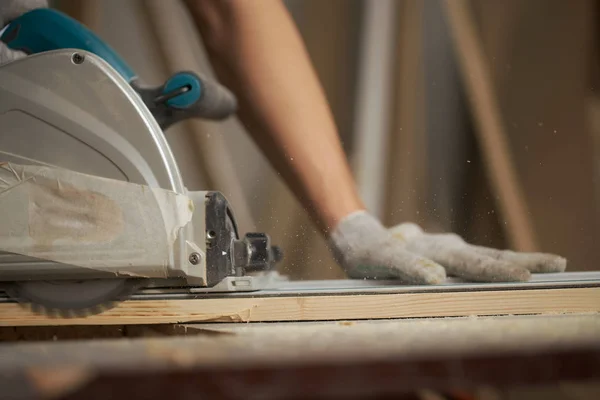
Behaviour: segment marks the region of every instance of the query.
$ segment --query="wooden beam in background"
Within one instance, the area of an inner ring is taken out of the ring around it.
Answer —
[[[427,195],[427,133],[425,129],[425,107],[423,75],[423,0],[403,0],[397,2],[396,12],[398,29],[396,33],[394,78],[391,83],[393,92],[393,111],[390,116],[391,120],[390,132],[387,138],[386,148],[387,156],[385,213],[384,222],[388,225],[394,225],[408,221],[412,221],[427,226],[427,222],[421,219],[426,216],[427,207],[426,203]]]
[[[523,191],[520,185],[512,158],[496,95],[489,72],[489,68],[478,37],[475,24],[467,0],[445,0],[445,9],[456,52],[461,73],[477,127],[476,134],[494,191],[498,199],[500,211],[506,220],[507,237],[514,250],[521,251],[535,251],[539,248]]]
[[[359,193],[368,211],[380,219],[384,217],[384,201],[386,190],[386,163],[388,155],[386,151],[389,133],[393,82],[394,50],[396,31],[396,14],[397,2],[393,0],[380,0],[364,2],[365,11],[362,24],[358,76],[358,86],[356,92],[355,104],[354,141],[352,159],[352,165]]]
[[[55,7],[80,22],[91,30],[95,32],[102,23],[102,5],[100,0],[60,0],[55,2]]]
[[[339,129],[342,140],[349,141],[353,119],[354,83],[354,66],[350,65],[354,60],[355,44],[353,31],[361,9],[357,1],[337,0],[298,0],[293,3],[293,14],[313,64],[324,89]],[[273,175],[267,191],[264,196],[261,214],[258,219],[276,244],[281,246],[284,252],[283,261],[277,266],[278,270],[294,279],[339,279],[346,276],[331,254],[323,236],[311,220],[309,215],[282,180],[279,175]],[[347,143],[345,147],[353,147]]]
[[[253,231],[256,225],[253,218],[230,152],[227,147],[224,138],[219,135],[206,136],[206,122],[195,120],[188,120],[183,122],[197,144],[198,163],[202,164],[212,190],[218,190],[223,192],[231,203],[235,212],[238,225],[244,230]],[[164,63],[171,74],[184,70],[200,71],[197,54],[200,50],[191,37],[199,35],[193,29],[189,29],[182,21],[181,5],[177,2],[157,0],[147,0],[143,2],[143,7],[155,33],[156,44],[163,56]]]
[[[594,147],[595,162],[594,163],[594,170],[593,174],[596,181],[594,185],[596,202],[600,201],[600,95],[595,96],[590,96],[587,101],[586,113]],[[600,208],[596,210],[596,223],[600,223]]]

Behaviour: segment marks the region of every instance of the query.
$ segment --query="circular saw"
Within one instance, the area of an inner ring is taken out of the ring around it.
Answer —
[[[170,125],[187,118],[224,119],[236,111],[236,98],[223,86],[196,73],[184,71],[176,74],[158,87],[145,86],[127,64],[91,31],[62,13],[49,9],[36,9],[14,20],[1,33],[0,39],[13,49],[25,51],[28,56],[0,67],[0,210],[3,222],[0,232],[0,290],[14,300],[32,305],[37,310],[65,315],[100,312],[145,287],[201,291],[239,291],[260,289],[251,283],[251,271],[270,270],[281,258],[281,253],[265,234],[250,233],[240,238],[233,212],[224,196],[216,191],[188,191],[185,187],[175,159],[163,133]]]

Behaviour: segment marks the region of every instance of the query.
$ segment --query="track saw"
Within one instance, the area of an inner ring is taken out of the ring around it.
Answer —
[[[251,291],[261,289],[269,272],[281,258],[281,251],[271,244],[268,236],[260,233],[239,234],[234,215],[225,197],[217,191],[187,191],[175,159],[163,132],[171,125],[186,118],[224,119],[236,112],[236,99],[226,88],[195,73],[183,71],[174,75],[159,87],[145,86],[126,63],[96,35],[70,17],[52,9],[36,9],[11,22],[1,33],[1,40],[13,49],[25,51],[28,56],[0,67],[0,288],[0,296],[31,304],[35,309],[58,314],[96,313],[124,299],[141,288],[153,288],[201,295],[205,292]]]

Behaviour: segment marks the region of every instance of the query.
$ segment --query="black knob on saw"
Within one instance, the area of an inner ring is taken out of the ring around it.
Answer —
[[[238,241],[234,247],[236,267],[241,267],[247,272],[267,270],[272,269],[274,265],[282,259],[282,252],[279,247],[270,245],[270,240],[269,236],[263,233],[247,233],[243,239]]]

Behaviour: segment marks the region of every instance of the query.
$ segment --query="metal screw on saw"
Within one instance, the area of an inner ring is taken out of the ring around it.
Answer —
[[[189,262],[194,265],[196,265],[200,262],[201,258],[200,254],[195,252],[189,255]]]
[[[81,64],[84,62],[85,58],[82,54],[78,53],[74,53],[72,56],[72,62],[75,64]]]

